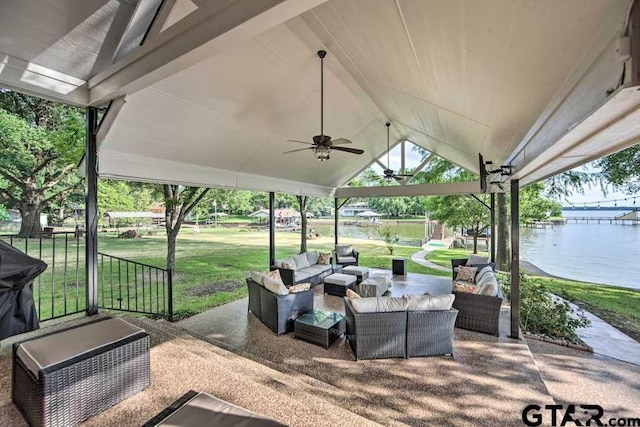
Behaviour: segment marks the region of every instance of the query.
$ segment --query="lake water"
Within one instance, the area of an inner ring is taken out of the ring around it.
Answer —
[[[532,263],[550,274],[578,280],[640,289],[640,226],[603,223],[576,224],[570,223],[543,229],[521,228],[521,259]],[[420,223],[393,225],[393,230],[404,239],[419,239],[425,236],[424,224]],[[380,239],[373,227],[345,226],[340,225],[340,236]],[[624,211],[599,211],[580,210],[562,212],[565,217],[612,217],[623,215]],[[324,235],[333,235],[333,225],[312,225],[316,231]]]

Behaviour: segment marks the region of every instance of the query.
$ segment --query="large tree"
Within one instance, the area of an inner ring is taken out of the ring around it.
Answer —
[[[81,181],[77,173],[77,164],[84,147],[84,135],[83,118],[77,109],[59,104],[1,89],[0,94],[0,176],[4,179],[0,186],[0,202],[11,208],[19,209],[22,217],[20,236],[41,233],[40,215],[55,201],[60,201],[80,186]]]
[[[454,227],[459,227],[466,231],[467,234],[473,237],[473,252],[477,254],[477,248],[478,238],[488,228],[490,219],[489,210],[482,202],[486,203],[489,198],[485,195],[479,196],[481,202],[471,196],[463,195],[450,195],[446,196],[434,196],[427,199],[427,207],[430,213],[431,218]]]
[[[298,205],[298,209],[300,213],[301,217],[300,221],[301,229],[301,240],[300,253],[304,253],[307,252],[307,235],[308,237],[307,228],[307,224],[308,220],[307,218],[308,208],[310,197],[308,196],[302,196],[298,195],[296,197]]]
[[[595,166],[600,168],[602,178],[616,188],[629,194],[635,194],[640,192],[640,145],[636,145],[603,158],[595,162]]]
[[[498,193],[496,199],[496,209],[497,213],[496,218],[496,265],[499,270],[506,271],[510,271],[509,230],[510,222],[507,207],[507,195],[504,193]]]
[[[209,192],[209,188],[186,187],[175,185],[163,184],[163,192],[165,207],[165,225],[167,236],[167,268],[175,271],[175,256],[176,242],[178,234],[186,216],[194,209]]]

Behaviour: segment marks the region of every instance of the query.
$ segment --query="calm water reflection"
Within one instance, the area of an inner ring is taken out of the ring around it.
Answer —
[[[521,233],[521,259],[529,261],[551,274],[572,279],[640,289],[640,226],[607,224],[603,223],[576,224],[571,223],[544,229],[522,228]],[[392,229],[404,238],[423,238],[425,233],[423,223],[392,225]],[[379,239],[377,232],[371,227],[341,226],[339,234],[355,238],[368,238]],[[622,213],[613,211],[574,211],[564,212],[564,216],[614,217]],[[312,225],[315,230],[324,235],[333,235],[333,225]]]

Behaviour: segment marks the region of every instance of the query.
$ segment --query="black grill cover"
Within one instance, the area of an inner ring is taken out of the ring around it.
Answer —
[[[47,263],[29,256],[5,242],[0,241],[0,340],[18,334],[34,330],[40,328],[32,294],[32,284],[34,279],[47,269]]]

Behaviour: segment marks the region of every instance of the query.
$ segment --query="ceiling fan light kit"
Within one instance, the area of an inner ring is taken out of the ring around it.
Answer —
[[[282,154],[286,154],[305,150],[309,149],[313,152],[317,160],[322,162],[329,159],[332,150],[336,150],[359,155],[364,153],[364,150],[338,146],[340,145],[351,144],[351,141],[341,138],[332,141],[331,137],[324,134],[324,88],[323,61],[327,53],[326,51],[322,50],[317,52],[321,62],[321,99],[320,118],[321,130],[320,135],[313,136],[313,144],[305,141],[289,140],[287,141],[310,145],[310,147],[287,151]]]

